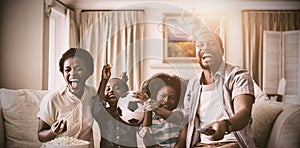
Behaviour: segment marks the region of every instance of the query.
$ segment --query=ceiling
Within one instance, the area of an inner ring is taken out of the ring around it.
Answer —
[[[297,2],[300,2],[300,0],[184,0],[186,1],[178,0],[55,0],[61,2],[66,5],[70,8],[77,9],[106,9],[123,8],[125,8],[121,6],[127,6],[131,4],[143,3],[143,2],[147,3],[145,7],[150,7],[151,3],[181,3],[178,5],[184,5],[187,3],[191,3],[193,6],[193,3],[206,2],[216,2],[221,5],[225,4],[228,5],[228,2],[235,2],[233,3],[240,2],[271,2],[278,3],[276,2],[283,3],[295,2],[298,4]],[[45,0],[48,1],[56,1],[54,0]],[[157,8],[157,5],[153,6]],[[159,5],[159,7],[163,7],[161,6]],[[110,8],[107,7],[110,6]]]

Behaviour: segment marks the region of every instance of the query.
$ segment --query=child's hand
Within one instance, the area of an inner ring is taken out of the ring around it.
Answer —
[[[152,111],[159,107],[159,106],[158,102],[155,101],[149,98],[150,99],[147,99],[144,103],[143,108],[144,106],[145,110],[150,111]]]
[[[52,132],[56,135],[58,135],[66,131],[67,131],[67,120],[61,119],[52,124],[51,129]]]
[[[138,133],[140,136],[141,137],[143,138],[147,133],[151,133],[152,135],[152,131],[150,127],[142,127]]]
[[[111,74],[111,66],[109,64],[105,64],[103,67],[102,72],[102,79],[104,79],[108,80],[110,78]]]
[[[133,97],[134,97],[142,101],[144,101],[148,99],[149,97],[147,94],[140,91],[136,91],[138,92],[133,92]]]

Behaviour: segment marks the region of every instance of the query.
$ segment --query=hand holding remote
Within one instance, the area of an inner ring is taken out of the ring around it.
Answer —
[[[210,127],[207,127],[203,128],[197,129],[197,131],[203,134],[208,135],[213,135],[216,131]]]

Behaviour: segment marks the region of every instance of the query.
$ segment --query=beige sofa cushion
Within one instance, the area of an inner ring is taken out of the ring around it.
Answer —
[[[0,89],[0,103],[2,107],[2,111],[6,138],[6,147],[40,147],[41,143],[38,140],[37,135],[38,121],[37,114],[39,107],[40,102],[42,98],[48,91],[36,90],[18,90]]]
[[[271,101],[258,101],[260,102],[256,102],[253,106],[252,115],[253,120],[252,125],[253,134],[255,143],[258,147],[266,147],[269,137],[269,135],[271,132],[274,122],[278,116],[282,111],[282,109],[281,107],[276,105],[277,104]]]
[[[277,105],[277,103],[270,101],[266,94],[262,91],[258,85],[254,82],[255,103],[254,104],[252,110],[252,115],[253,121],[251,127],[253,131],[254,140],[257,147],[266,147],[268,142],[269,136],[272,130],[273,125],[275,121],[278,116],[282,111],[282,107]]]
[[[5,147],[5,143],[4,138],[5,140],[4,133],[4,126],[2,125],[4,125],[2,113],[2,108],[0,103],[0,147]]]
[[[278,106],[282,106],[283,110],[283,111],[277,118],[273,126],[273,129],[270,135],[267,148],[284,148],[282,147],[291,148],[300,148],[300,117],[300,106],[298,105],[286,104],[277,102]]]

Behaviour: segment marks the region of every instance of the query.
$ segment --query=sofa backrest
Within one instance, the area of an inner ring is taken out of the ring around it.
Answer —
[[[0,119],[0,125],[1,123],[1,119],[3,123],[0,128],[5,130],[0,130],[0,147],[40,147],[41,145],[37,137],[38,122],[37,113],[39,109],[39,105],[42,98],[49,91],[43,90],[35,90],[23,89],[17,90],[5,89],[1,88],[0,91],[0,105],[2,113]],[[1,128],[2,125],[5,128]]]
[[[255,143],[258,147],[274,148],[289,147],[300,147],[300,117],[299,119],[300,111],[300,105],[294,105],[281,102],[270,101],[266,93],[262,91],[258,85],[254,82],[254,91],[256,99],[252,109],[252,115],[253,121],[251,127],[252,127],[253,135]]]
[[[251,126],[253,133],[254,140],[257,147],[266,147],[268,142],[269,136],[271,132],[274,123],[278,115],[282,112],[282,108],[275,103],[269,100],[268,96],[264,93],[256,83],[254,83],[255,103],[253,104],[252,113],[252,117],[253,121],[251,125]]]

